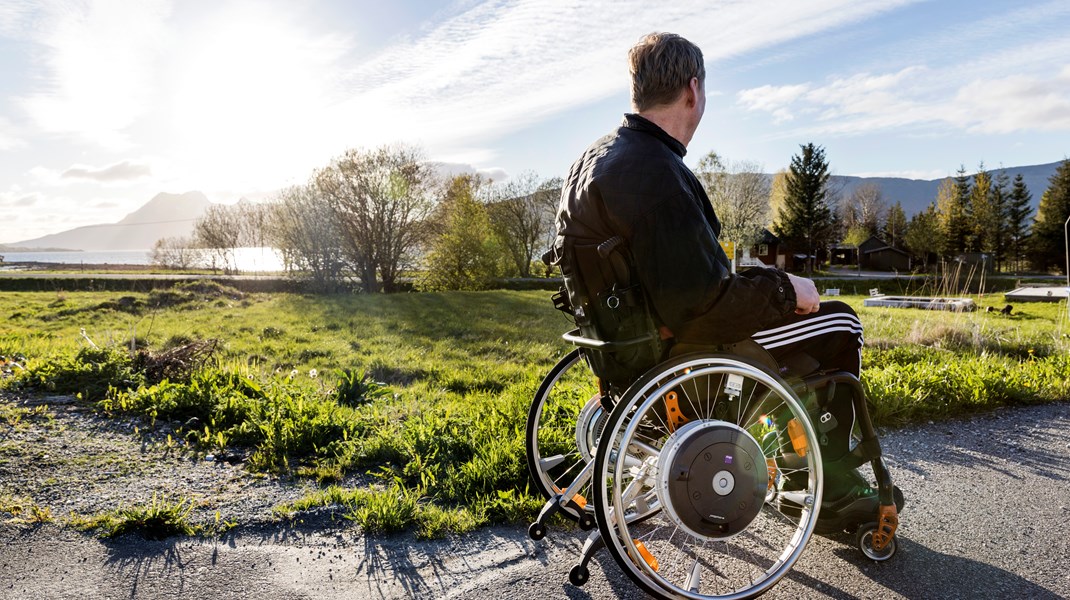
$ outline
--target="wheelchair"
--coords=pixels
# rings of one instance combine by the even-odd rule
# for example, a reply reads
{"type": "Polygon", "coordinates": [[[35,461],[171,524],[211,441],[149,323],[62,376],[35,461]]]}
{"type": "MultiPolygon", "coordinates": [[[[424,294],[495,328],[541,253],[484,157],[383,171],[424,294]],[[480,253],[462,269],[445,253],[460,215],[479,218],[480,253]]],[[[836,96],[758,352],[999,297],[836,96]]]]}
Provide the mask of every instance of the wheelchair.
{"type": "Polygon", "coordinates": [[[569,314],[578,326],[562,337],[575,347],[552,368],[534,396],[527,420],[526,443],[529,472],[547,501],[527,532],[534,541],[544,538],[555,513],[572,520],[589,533],[568,580],[579,587],[589,579],[588,561],[603,547],[638,586],[656,598],[751,598],[767,591],[792,569],[813,533],[851,532],[864,556],[879,562],[895,555],[899,496],[883,459],[860,383],[847,372],[794,373],[795,367],[778,365],[755,343],[693,351],[664,343],[632,270],[630,256],[619,237],[598,244],[568,246],[547,261],[562,266],[566,288],[554,296],[555,307],[569,314]],[[849,453],[837,462],[852,468],[869,462],[875,476],[880,507],[876,514],[832,514],[820,519],[824,478],[821,452],[826,438],[820,397],[832,398],[838,386],[850,389],[856,424],[849,453]]]}

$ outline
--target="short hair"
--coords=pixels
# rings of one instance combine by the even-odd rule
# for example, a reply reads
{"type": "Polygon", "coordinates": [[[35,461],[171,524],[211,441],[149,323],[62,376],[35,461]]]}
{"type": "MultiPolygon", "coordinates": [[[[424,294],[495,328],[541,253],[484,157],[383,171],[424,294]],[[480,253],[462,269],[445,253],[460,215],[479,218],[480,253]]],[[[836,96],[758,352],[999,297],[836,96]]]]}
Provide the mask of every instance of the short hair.
{"type": "Polygon", "coordinates": [[[698,78],[700,83],[704,82],[705,72],[703,57],[700,48],[677,34],[654,32],[644,36],[629,50],[629,68],[632,82],[631,97],[633,107],[640,112],[658,105],[671,103],[677,99],[692,78],[698,78]]]}

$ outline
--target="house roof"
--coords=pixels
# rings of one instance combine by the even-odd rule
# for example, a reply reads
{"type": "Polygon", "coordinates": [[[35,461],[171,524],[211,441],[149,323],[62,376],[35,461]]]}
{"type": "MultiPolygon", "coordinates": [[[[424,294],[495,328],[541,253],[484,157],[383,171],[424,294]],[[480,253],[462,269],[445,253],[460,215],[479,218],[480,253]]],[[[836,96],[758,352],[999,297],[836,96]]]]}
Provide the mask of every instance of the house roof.
{"type": "Polygon", "coordinates": [[[909,256],[909,253],[901,249],[890,246],[886,246],[882,247],[863,251],[863,254],[871,254],[880,252],[889,251],[900,254],[905,256],[909,256]]]}

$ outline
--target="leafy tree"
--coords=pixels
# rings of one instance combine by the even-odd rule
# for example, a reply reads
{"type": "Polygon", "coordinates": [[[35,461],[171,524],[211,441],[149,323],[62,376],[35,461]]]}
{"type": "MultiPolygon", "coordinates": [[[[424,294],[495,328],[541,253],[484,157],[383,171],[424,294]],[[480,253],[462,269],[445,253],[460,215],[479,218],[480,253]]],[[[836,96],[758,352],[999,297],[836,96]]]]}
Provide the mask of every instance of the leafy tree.
{"type": "Polygon", "coordinates": [[[907,227],[908,222],[903,208],[900,202],[896,201],[888,210],[887,216],[882,233],[884,237],[892,247],[901,248],[904,246],[904,237],[907,227]]]}
{"type": "Polygon", "coordinates": [[[978,252],[992,253],[995,246],[995,233],[1000,216],[992,202],[992,190],[993,184],[991,176],[985,171],[982,162],[973,178],[973,184],[970,189],[968,206],[968,221],[970,225],[970,231],[968,237],[968,250],[978,252]]]}
{"type": "MultiPolygon", "coordinates": [[[[787,181],[785,202],[777,228],[777,235],[791,247],[805,250],[809,256],[815,256],[828,245],[836,224],[829,202],[829,171],[823,148],[812,143],[800,146],[802,151],[792,157],[787,181]]],[[[807,273],[813,270],[812,259],[807,258],[807,273]]]]}
{"type": "Polygon", "coordinates": [[[770,187],[768,220],[767,226],[773,231],[779,231],[779,224],[781,219],[781,215],[785,209],[787,193],[787,185],[788,171],[781,169],[776,172],[773,176],[770,187]]]}
{"type": "Polygon", "coordinates": [[[534,172],[526,172],[496,189],[493,194],[494,200],[488,207],[488,213],[495,231],[510,257],[519,276],[530,277],[533,260],[550,246],[550,232],[554,231],[554,219],[557,200],[560,195],[560,186],[557,180],[542,181],[534,172]]]}
{"type": "Polygon", "coordinates": [[[769,180],[762,172],[761,166],[756,163],[745,161],[726,165],[716,153],[712,151],[701,159],[695,172],[710,198],[713,207],[722,225],[720,240],[736,242],[737,252],[754,245],[759,238],[768,218],[771,188],[769,180]]]}
{"type": "Polygon", "coordinates": [[[1015,176],[1008,200],[1006,214],[1008,248],[1009,258],[1013,265],[1013,269],[1017,272],[1021,267],[1022,262],[1025,257],[1026,244],[1029,234],[1029,220],[1033,212],[1031,205],[1032,196],[1024,182],[1023,176],[1019,173],[1015,176]]]}
{"type": "Polygon", "coordinates": [[[434,181],[430,168],[422,161],[419,150],[405,146],[384,146],[372,151],[349,150],[314,175],[314,185],[331,206],[337,220],[348,260],[358,274],[366,292],[378,292],[380,288],[377,277],[381,277],[383,291],[396,291],[399,273],[409,265],[426,235],[425,224],[434,204],[431,193],[434,181]]]}
{"type": "Polygon", "coordinates": [[[1046,271],[1056,267],[1065,272],[1066,249],[1065,224],[1070,214],[1070,159],[1066,159],[1049,179],[1049,186],[1042,196],[1038,208],[1030,241],[1031,251],[1030,256],[1034,268],[1046,271]]]}
{"type": "Polygon", "coordinates": [[[845,244],[855,246],[859,246],[874,235],[867,227],[860,224],[857,224],[852,226],[848,227],[842,241],[845,244]]]}
{"type": "Polygon", "coordinates": [[[939,254],[940,248],[944,247],[943,232],[940,223],[940,216],[935,202],[928,205],[927,209],[914,215],[906,228],[903,238],[903,242],[909,252],[916,257],[921,259],[926,270],[929,268],[929,259],[931,254],[939,254]]]}
{"type": "Polygon", "coordinates": [[[444,198],[439,208],[439,231],[432,238],[426,260],[426,272],[417,285],[422,289],[430,291],[443,290],[479,290],[489,288],[499,273],[499,267],[502,250],[496,237],[486,207],[478,198],[479,191],[486,183],[480,176],[464,174],[453,177],[448,183],[444,198]]]}

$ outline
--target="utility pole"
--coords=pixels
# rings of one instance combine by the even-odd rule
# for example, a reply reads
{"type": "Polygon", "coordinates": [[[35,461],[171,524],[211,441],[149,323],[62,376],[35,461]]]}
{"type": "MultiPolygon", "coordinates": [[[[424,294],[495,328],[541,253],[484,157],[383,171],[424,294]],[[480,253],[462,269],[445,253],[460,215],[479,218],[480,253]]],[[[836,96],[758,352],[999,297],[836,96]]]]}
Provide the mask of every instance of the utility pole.
{"type": "Polygon", "coordinates": [[[1066,245],[1066,269],[1068,293],[1070,295],[1070,215],[1064,223],[1064,242],[1066,245]]]}

